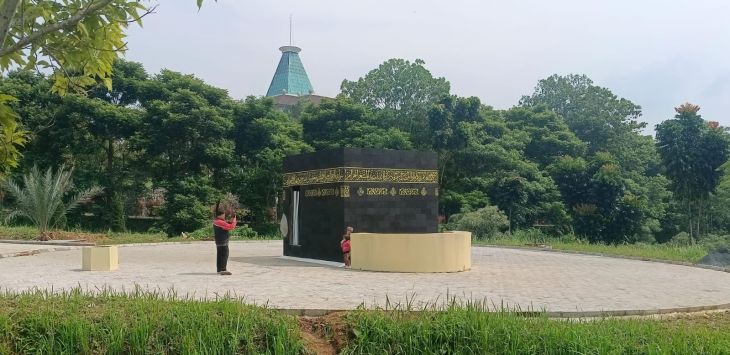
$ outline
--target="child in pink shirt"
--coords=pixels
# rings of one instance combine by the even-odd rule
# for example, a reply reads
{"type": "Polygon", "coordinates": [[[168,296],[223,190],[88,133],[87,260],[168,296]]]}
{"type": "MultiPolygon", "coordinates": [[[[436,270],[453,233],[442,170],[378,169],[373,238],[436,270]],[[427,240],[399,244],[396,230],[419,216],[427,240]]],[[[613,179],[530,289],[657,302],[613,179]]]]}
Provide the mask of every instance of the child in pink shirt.
{"type": "Polygon", "coordinates": [[[343,256],[345,267],[349,267],[351,262],[350,253],[351,248],[350,245],[350,235],[354,229],[351,227],[347,227],[344,236],[343,234],[343,239],[341,242],[341,247],[343,254],[343,256]]]}

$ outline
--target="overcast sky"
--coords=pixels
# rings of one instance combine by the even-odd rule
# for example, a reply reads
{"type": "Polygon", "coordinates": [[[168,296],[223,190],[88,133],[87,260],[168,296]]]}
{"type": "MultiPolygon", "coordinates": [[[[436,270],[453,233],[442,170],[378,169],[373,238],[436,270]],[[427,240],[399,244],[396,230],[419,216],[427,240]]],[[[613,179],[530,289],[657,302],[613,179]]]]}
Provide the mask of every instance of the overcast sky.
{"type": "Polygon", "coordinates": [[[434,76],[442,76],[450,81],[453,94],[479,97],[483,103],[499,108],[508,108],[516,104],[521,96],[532,92],[537,81],[552,74],[586,73],[598,85],[603,86],[643,107],[644,119],[651,127],[674,114],[673,108],[686,101],[700,105],[703,117],[730,127],[730,2],[721,0],[601,0],[438,1],[422,0],[331,0],[325,1],[207,0],[199,12],[193,0],[159,0],[156,13],[145,18],[144,27],[130,30],[128,59],[142,62],[151,74],[163,68],[194,74],[212,85],[227,89],[234,98],[265,94],[280,56],[279,47],[289,43],[289,15],[293,14],[293,44],[302,48],[300,55],[317,95],[336,96],[343,79],[357,79],[389,58],[423,59],[434,76]]]}

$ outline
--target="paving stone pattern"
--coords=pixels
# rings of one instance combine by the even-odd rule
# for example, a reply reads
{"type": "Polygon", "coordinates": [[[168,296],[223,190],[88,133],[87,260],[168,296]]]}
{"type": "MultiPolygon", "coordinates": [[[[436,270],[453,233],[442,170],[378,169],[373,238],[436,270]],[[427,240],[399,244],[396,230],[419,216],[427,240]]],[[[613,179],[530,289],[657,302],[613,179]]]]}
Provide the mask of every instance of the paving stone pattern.
{"type": "Polygon", "coordinates": [[[202,298],[212,298],[229,292],[252,302],[280,308],[329,309],[350,309],[362,304],[384,306],[387,296],[390,302],[443,302],[447,294],[463,298],[486,300],[492,303],[558,312],[657,309],[714,305],[730,303],[730,273],[678,265],[595,256],[497,248],[477,247],[472,248],[473,269],[467,272],[448,274],[418,274],[363,272],[281,258],[281,241],[232,242],[229,268],[234,274],[228,277],[215,275],[215,248],[211,242],[119,247],[120,270],[112,272],[81,272],[81,250],[59,251],[28,256],[0,259],[0,290],[22,290],[40,288],[68,289],[80,286],[92,290],[106,286],[121,290],[131,290],[137,285],[146,288],[165,291],[173,289],[180,295],[187,294],[202,298]]]}

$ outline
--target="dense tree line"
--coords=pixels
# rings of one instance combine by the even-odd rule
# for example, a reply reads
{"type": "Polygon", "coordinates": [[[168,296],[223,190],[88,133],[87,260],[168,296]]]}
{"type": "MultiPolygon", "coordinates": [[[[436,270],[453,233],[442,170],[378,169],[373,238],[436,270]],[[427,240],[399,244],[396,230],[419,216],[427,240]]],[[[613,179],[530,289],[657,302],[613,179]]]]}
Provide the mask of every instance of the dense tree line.
{"type": "Polygon", "coordinates": [[[725,173],[729,141],[727,130],[701,118],[695,105],[678,106],[677,116],[657,126],[657,139],[643,133],[646,124],[641,121],[641,107],[595,84],[585,75],[552,76],[540,81],[532,94],[523,97],[515,108],[496,110],[474,97],[453,96],[446,78],[434,78],[421,61],[389,60],[356,81],[343,81],[341,95],[318,105],[303,104],[288,112],[276,109],[271,99],[254,97],[234,101],[225,90],[212,87],[196,77],[166,70],[150,76],[139,63],[116,61],[112,71],[112,88],[101,82],[84,94],[52,94],[53,79],[25,71],[11,72],[0,81],[0,91],[18,98],[12,105],[29,137],[16,175],[38,166],[42,168],[64,164],[75,167],[77,190],[100,185],[104,192],[77,214],[91,215],[99,229],[125,230],[128,215],[146,213],[160,217],[159,226],[171,234],[195,230],[207,223],[211,203],[229,193],[236,195],[246,212],[245,220],[257,230],[266,231],[275,226],[275,209],[281,189],[281,164],[285,155],[344,146],[432,150],[439,154],[440,212],[445,218],[472,224],[489,219],[490,224],[482,230],[510,232],[517,229],[539,228],[548,233],[573,233],[586,240],[613,243],[644,241],[666,241],[684,230],[694,242],[707,233],[722,233],[730,227],[730,215],[722,205],[730,201],[730,180],[725,173]],[[145,202],[160,200],[148,210],[145,202]]]}

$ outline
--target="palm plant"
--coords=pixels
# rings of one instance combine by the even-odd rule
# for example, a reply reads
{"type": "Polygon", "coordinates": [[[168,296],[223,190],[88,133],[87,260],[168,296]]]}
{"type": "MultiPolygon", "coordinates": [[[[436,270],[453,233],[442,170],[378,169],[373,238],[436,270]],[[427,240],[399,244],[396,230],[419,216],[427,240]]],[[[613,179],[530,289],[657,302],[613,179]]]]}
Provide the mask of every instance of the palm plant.
{"type": "Polygon", "coordinates": [[[15,206],[7,216],[6,220],[21,217],[28,218],[39,229],[39,240],[50,240],[49,229],[54,228],[66,213],[75,208],[81,203],[87,201],[101,192],[101,188],[95,187],[80,192],[73,196],[70,200],[64,201],[64,197],[73,187],[72,178],[73,168],[67,170],[63,164],[55,173],[50,167],[43,174],[35,165],[28,174],[24,175],[22,186],[10,180],[5,183],[5,188],[15,200],[15,206]]]}

